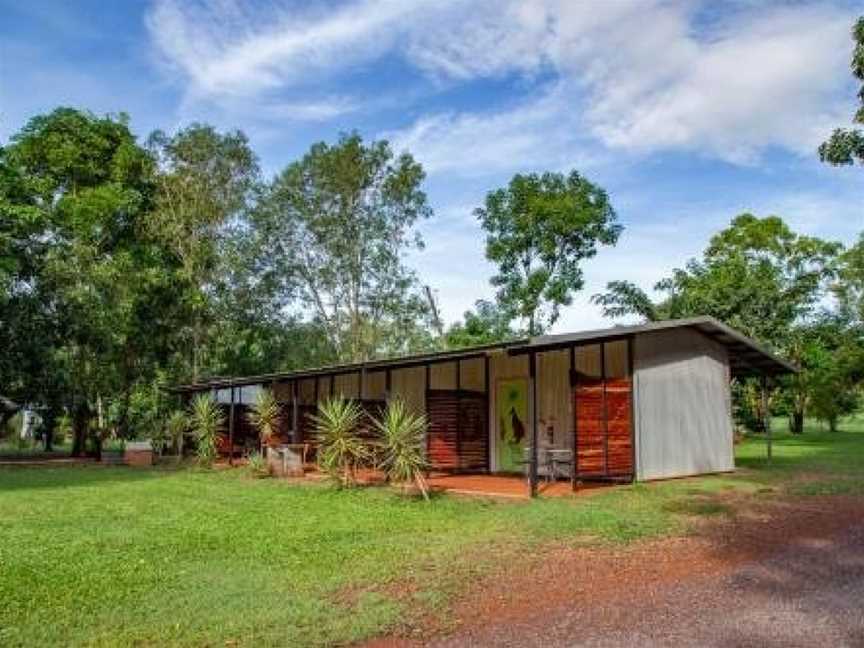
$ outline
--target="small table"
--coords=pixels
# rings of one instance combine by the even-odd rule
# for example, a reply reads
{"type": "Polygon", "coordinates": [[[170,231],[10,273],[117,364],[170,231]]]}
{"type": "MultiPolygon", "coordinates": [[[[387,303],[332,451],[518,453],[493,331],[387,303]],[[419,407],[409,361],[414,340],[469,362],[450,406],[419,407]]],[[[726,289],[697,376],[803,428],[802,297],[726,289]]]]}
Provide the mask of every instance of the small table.
{"type": "Polygon", "coordinates": [[[282,472],[282,476],[302,476],[305,471],[306,456],[309,448],[309,444],[284,444],[272,449],[281,458],[282,472]]]}
{"type": "Polygon", "coordinates": [[[569,478],[572,474],[573,456],[572,450],[567,448],[551,448],[547,450],[547,463],[549,472],[551,472],[553,480],[558,478],[559,474],[569,478]],[[567,471],[560,471],[560,467],[566,467],[567,471]]]}
{"type": "MultiPolygon", "coordinates": [[[[557,479],[559,475],[559,468],[565,466],[572,467],[572,450],[567,448],[545,447],[540,447],[538,450],[538,473],[541,467],[545,469],[545,477],[548,482],[557,479]]],[[[531,456],[532,448],[528,446],[524,448],[524,462],[530,479],[531,456]]],[[[570,478],[570,473],[568,472],[563,475],[570,478]]]]}

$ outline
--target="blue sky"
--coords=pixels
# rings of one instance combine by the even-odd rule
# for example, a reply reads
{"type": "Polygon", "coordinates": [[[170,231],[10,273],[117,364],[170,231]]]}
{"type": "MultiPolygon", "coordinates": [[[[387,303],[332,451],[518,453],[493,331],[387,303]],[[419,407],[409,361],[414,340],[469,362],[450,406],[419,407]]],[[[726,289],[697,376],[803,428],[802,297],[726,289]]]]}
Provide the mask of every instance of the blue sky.
{"type": "Polygon", "coordinates": [[[563,314],[556,330],[606,325],[588,298],[612,279],[629,279],[647,288],[703,249],[709,237],[740,211],[781,215],[801,232],[851,242],[864,227],[864,172],[820,165],[814,149],[833,127],[850,123],[857,90],[849,70],[852,20],[864,11],[864,2],[739,2],[640,0],[523,0],[356,1],[311,3],[270,0],[255,2],[168,0],[113,2],[0,1],[0,143],[32,116],[68,104],[101,113],[127,111],[141,137],[156,127],[169,131],[196,120],[247,132],[268,176],[303,153],[314,142],[355,128],[368,138],[387,137],[397,149],[409,149],[428,169],[427,190],[436,216],[422,226],[428,246],[408,260],[437,292],[445,318],[454,320],[477,299],[493,295],[487,282],[492,270],[483,257],[483,236],[471,213],[488,190],[503,185],[515,172],[577,169],[609,191],[625,230],[619,243],[585,264],[586,288],[563,314]]]}

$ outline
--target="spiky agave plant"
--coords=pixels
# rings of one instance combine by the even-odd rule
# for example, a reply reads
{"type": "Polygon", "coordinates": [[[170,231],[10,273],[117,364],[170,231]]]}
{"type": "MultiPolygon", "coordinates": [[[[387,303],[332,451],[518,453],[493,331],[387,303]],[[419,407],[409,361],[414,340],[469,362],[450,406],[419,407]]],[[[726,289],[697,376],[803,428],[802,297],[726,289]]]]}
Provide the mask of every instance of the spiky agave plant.
{"type": "Polygon", "coordinates": [[[211,465],[216,455],[216,438],[219,431],[224,426],[225,418],[219,405],[211,394],[200,394],[193,400],[189,417],[191,430],[197,442],[197,459],[203,465],[211,465]]]}
{"type": "Polygon", "coordinates": [[[167,433],[170,440],[174,447],[178,461],[182,459],[184,447],[185,436],[189,428],[190,421],[187,413],[181,410],[175,410],[169,417],[166,424],[167,433]]]}
{"type": "Polygon", "coordinates": [[[430,467],[425,454],[425,434],[427,423],[425,416],[414,412],[400,399],[394,399],[389,402],[381,417],[374,419],[373,425],[379,436],[380,452],[379,464],[390,482],[405,486],[413,483],[422,494],[428,501],[428,485],[425,478],[425,473],[430,467]]]}
{"type": "Polygon", "coordinates": [[[262,446],[267,444],[267,442],[278,434],[280,417],[280,408],[272,391],[267,389],[262,389],[258,394],[247,415],[247,420],[258,432],[262,446]]]}
{"type": "Polygon", "coordinates": [[[370,461],[372,454],[370,448],[357,434],[357,429],[362,419],[363,411],[355,401],[334,397],[319,403],[317,414],[311,417],[314,425],[319,444],[317,458],[320,469],[341,483],[344,488],[353,485],[355,469],[370,461]]]}

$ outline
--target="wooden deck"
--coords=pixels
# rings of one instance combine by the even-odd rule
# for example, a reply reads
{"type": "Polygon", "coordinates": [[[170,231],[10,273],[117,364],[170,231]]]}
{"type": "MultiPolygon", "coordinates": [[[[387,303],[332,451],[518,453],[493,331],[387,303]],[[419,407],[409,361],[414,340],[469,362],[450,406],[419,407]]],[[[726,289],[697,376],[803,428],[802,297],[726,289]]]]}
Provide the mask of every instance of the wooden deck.
{"type": "MultiPolygon", "coordinates": [[[[433,490],[450,492],[455,494],[522,499],[530,498],[528,482],[525,477],[519,476],[479,474],[458,474],[434,473],[430,476],[429,483],[433,490]]],[[[542,497],[565,497],[593,493],[610,486],[609,484],[595,483],[580,485],[575,493],[569,481],[550,482],[542,481],[538,485],[538,494],[542,497]]]]}
{"type": "MultiPolygon", "coordinates": [[[[530,499],[528,481],[522,476],[479,474],[456,474],[440,472],[433,472],[428,479],[428,484],[433,491],[470,496],[515,499],[530,499]]],[[[615,485],[607,483],[582,483],[574,493],[570,481],[547,482],[542,480],[538,485],[538,496],[543,497],[572,497],[598,493],[615,485]]],[[[355,476],[359,484],[367,486],[386,484],[383,476],[380,472],[368,469],[359,471],[355,476]]],[[[300,480],[321,481],[326,477],[313,465],[307,465],[305,474],[300,480]]]]}

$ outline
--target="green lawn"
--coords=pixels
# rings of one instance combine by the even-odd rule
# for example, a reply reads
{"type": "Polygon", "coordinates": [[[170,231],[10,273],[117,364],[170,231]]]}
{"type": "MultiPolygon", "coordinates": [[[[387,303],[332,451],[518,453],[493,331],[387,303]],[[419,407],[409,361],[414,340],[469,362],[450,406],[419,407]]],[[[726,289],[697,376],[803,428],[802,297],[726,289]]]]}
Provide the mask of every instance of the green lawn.
{"type": "Polygon", "coordinates": [[[479,572],[520,560],[540,542],[553,541],[575,543],[618,542],[681,531],[695,515],[725,514],[726,508],[710,499],[713,494],[730,489],[797,494],[864,492],[864,426],[859,419],[837,435],[810,431],[801,439],[778,435],[773,464],[765,465],[763,440],[749,440],[739,447],[740,474],[626,487],[592,497],[507,504],[438,496],[430,503],[404,499],[382,488],[345,492],[322,486],[298,486],[272,480],[249,480],[242,471],[150,470],[91,467],[45,468],[0,468],[0,645],[92,645],[165,644],[316,645],[348,642],[376,634],[421,613],[440,610],[450,596],[479,572]]]}

